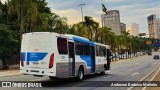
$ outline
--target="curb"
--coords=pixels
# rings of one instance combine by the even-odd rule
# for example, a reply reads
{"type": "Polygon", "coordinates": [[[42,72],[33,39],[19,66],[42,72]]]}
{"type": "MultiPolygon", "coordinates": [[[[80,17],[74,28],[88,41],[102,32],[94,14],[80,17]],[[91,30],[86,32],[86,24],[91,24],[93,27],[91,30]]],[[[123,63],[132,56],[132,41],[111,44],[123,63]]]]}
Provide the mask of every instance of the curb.
{"type": "Polygon", "coordinates": [[[1,77],[0,75],[0,78],[7,77],[15,76],[24,75],[20,73],[21,74],[13,75],[3,76],[1,77]]]}
{"type": "Polygon", "coordinates": [[[140,56],[132,58],[123,59],[119,60],[115,60],[111,61],[111,63],[115,63],[121,61],[133,60],[137,58],[146,56],[147,55],[144,55],[140,56]]]}
{"type": "Polygon", "coordinates": [[[22,75],[22,72],[21,74],[19,70],[14,71],[10,70],[11,71],[2,71],[0,74],[2,73],[2,77],[1,75],[0,78],[7,77],[15,76],[22,75]]]}

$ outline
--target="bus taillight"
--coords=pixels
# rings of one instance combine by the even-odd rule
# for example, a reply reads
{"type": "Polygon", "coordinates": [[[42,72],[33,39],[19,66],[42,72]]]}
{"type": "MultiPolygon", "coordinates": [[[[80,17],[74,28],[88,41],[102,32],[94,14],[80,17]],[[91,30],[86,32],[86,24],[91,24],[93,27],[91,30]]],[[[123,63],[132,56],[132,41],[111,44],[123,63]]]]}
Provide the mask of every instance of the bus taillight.
{"type": "Polygon", "coordinates": [[[20,61],[22,68],[24,65],[23,58],[23,54],[21,52],[20,57],[20,61]]]}
{"type": "Polygon", "coordinates": [[[54,63],[54,52],[50,57],[49,68],[52,68],[54,63]]]}

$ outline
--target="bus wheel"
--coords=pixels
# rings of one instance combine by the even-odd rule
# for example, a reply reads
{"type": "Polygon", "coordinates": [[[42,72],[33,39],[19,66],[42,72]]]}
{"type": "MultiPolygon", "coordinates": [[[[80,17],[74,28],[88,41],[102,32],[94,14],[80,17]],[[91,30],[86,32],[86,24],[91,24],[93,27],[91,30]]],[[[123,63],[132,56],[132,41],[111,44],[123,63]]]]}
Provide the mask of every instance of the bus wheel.
{"type": "Polygon", "coordinates": [[[100,72],[101,75],[105,75],[105,67],[102,72],[100,72]]]}
{"type": "Polygon", "coordinates": [[[58,78],[56,77],[50,76],[48,77],[52,80],[58,80],[58,78]]]}
{"type": "Polygon", "coordinates": [[[99,73],[102,75],[105,75],[105,71],[99,73]]]}
{"type": "Polygon", "coordinates": [[[84,72],[82,68],[80,68],[78,72],[78,81],[82,81],[84,76],[84,72]]]}

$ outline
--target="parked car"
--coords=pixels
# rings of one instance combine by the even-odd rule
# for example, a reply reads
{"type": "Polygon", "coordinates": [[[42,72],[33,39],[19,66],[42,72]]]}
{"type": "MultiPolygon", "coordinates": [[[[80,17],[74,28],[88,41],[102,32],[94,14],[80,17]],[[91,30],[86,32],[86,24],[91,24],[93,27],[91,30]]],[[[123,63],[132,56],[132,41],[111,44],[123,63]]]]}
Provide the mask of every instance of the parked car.
{"type": "Polygon", "coordinates": [[[159,55],[154,55],[153,59],[159,59],[159,55]]]}
{"type": "Polygon", "coordinates": [[[152,55],[151,51],[148,51],[147,53],[148,55],[152,55]]]}

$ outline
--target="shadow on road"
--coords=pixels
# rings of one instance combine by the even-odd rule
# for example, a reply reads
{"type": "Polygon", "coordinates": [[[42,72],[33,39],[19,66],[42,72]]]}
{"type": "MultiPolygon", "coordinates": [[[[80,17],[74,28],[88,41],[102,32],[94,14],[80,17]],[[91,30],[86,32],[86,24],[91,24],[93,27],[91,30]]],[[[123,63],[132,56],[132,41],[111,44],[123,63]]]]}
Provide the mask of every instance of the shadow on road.
{"type": "Polygon", "coordinates": [[[93,78],[108,76],[109,74],[104,75],[98,74],[89,74],[91,75],[86,75],[84,76],[84,80],[79,82],[80,81],[77,81],[76,77],[72,78],[59,78],[56,80],[52,80],[48,79],[50,80],[40,81],[33,81],[37,83],[41,83],[43,87],[70,87],[75,86],[84,82],[88,80],[95,79],[93,78]]]}

